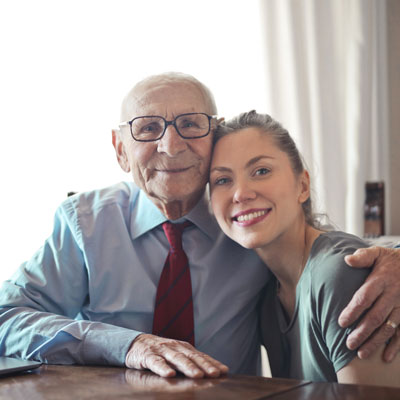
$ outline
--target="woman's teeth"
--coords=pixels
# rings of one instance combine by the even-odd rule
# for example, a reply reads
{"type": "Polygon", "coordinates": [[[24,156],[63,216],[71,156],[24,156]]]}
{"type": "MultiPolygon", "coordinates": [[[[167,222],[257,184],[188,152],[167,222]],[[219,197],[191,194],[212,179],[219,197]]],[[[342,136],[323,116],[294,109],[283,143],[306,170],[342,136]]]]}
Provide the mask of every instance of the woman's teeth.
{"type": "Polygon", "coordinates": [[[247,214],[241,215],[237,217],[237,221],[240,222],[247,221],[261,216],[266,214],[266,212],[264,209],[263,211],[259,211],[247,214]]]}

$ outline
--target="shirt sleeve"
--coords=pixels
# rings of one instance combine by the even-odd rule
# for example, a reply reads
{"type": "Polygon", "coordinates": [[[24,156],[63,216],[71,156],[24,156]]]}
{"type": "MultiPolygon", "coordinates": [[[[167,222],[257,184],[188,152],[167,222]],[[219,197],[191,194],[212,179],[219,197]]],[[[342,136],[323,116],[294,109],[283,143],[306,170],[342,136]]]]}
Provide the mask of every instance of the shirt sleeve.
{"type": "Polygon", "coordinates": [[[32,258],[21,266],[11,279],[4,283],[0,291],[0,355],[37,360],[48,363],[73,364],[95,364],[124,365],[125,357],[131,343],[141,332],[108,324],[83,320],[79,320],[79,313],[83,304],[89,301],[87,271],[85,267],[85,258],[80,244],[79,235],[62,205],[56,212],[53,233],[32,258]]]}
{"type": "Polygon", "coordinates": [[[326,346],[327,357],[330,359],[336,372],[349,363],[356,355],[356,351],[352,351],[347,348],[346,343],[347,337],[356,326],[358,322],[357,320],[351,327],[346,329],[339,327],[338,320],[340,314],[350,301],[353,295],[364,282],[370,271],[370,268],[358,269],[349,267],[344,261],[344,255],[353,253],[357,247],[353,247],[345,249],[334,249],[334,254],[323,255],[319,262],[324,268],[316,268],[317,273],[313,276],[315,293],[314,296],[317,307],[317,321],[322,339],[326,346]]]}

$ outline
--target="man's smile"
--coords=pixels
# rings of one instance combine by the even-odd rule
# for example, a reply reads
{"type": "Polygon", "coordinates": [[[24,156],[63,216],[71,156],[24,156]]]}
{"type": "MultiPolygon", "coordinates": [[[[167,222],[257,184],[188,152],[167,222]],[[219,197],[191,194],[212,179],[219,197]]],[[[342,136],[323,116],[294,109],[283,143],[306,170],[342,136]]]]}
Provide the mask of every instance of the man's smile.
{"type": "Polygon", "coordinates": [[[155,171],[163,173],[179,173],[184,172],[192,168],[191,166],[187,167],[175,168],[155,169],[155,171]]]}

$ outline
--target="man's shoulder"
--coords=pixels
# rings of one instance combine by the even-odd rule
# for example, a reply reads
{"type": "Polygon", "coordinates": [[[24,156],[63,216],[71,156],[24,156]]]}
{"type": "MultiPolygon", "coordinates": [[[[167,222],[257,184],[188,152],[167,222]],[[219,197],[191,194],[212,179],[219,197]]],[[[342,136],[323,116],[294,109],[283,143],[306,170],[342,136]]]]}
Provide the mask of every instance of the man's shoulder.
{"type": "Polygon", "coordinates": [[[111,206],[122,208],[127,208],[132,206],[135,202],[141,190],[131,182],[121,182],[104,188],[78,193],[68,198],[61,204],[61,208],[69,213],[73,213],[81,215],[97,213],[111,206]]]}

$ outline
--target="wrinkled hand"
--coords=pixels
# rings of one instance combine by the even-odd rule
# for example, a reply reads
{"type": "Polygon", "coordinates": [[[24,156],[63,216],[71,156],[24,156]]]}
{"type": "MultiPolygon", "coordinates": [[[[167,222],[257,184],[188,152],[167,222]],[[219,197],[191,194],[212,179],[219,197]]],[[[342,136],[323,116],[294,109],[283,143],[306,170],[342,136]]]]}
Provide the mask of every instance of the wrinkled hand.
{"type": "Polygon", "coordinates": [[[384,360],[390,362],[400,350],[400,338],[399,329],[385,323],[388,319],[398,325],[400,324],[400,250],[396,249],[377,247],[372,247],[365,249],[359,249],[354,254],[345,257],[346,263],[353,267],[364,267],[375,266],[365,282],[354,295],[351,301],[341,314],[339,318],[339,326],[346,327],[356,321],[365,310],[371,308],[347,339],[347,345],[351,350],[363,345],[358,351],[358,356],[363,359],[369,357],[377,348],[391,339],[384,353],[384,360]]]}
{"type": "Polygon", "coordinates": [[[200,352],[188,343],[172,339],[164,338],[149,334],[140,334],[132,343],[126,356],[125,363],[128,368],[134,368],[139,370],[148,369],[162,377],[171,377],[175,376],[177,371],[191,378],[217,377],[228,372],[228,367],[209,356],[200,352]]]}

